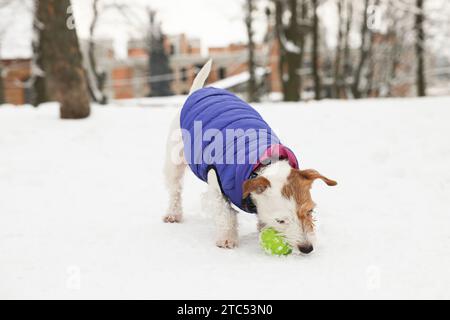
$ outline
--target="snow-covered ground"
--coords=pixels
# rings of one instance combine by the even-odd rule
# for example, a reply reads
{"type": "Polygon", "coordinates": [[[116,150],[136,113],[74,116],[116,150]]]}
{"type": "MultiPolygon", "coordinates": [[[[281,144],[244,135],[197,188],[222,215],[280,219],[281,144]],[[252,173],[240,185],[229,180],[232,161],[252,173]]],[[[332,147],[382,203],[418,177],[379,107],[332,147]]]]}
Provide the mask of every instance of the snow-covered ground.
{"type": "Polygon", "coordinates": [[[241,214],[240,248],[229,252],[214,246],[214,225],[208,214],[202,212],[200,197],[206,186],[189,173],[186,182],[185,205],[186,219],[182,225],[165,225],[161,220],[167,205],[162,173],[165,134],[176,109],[172,107],[96,107],[90,119],[81,121],[60,121],[55,104],[37,109],[0,107],[0,298],[247,298],[251,299],[274,298],[450,298],[450,98],[432,98],[420,100],[365,100],[357,102],[326,101],[306,104],[264,104],[257,108],[277,131],[279,136],[299,154],[302,167],[317,169],[341,183],[335,188],[329,188],[320,183],[316,183],[313,194],[318,205],[318,242],[314,255],[279,258],[266,256],[258,246],[254,215],[241,214]]]}

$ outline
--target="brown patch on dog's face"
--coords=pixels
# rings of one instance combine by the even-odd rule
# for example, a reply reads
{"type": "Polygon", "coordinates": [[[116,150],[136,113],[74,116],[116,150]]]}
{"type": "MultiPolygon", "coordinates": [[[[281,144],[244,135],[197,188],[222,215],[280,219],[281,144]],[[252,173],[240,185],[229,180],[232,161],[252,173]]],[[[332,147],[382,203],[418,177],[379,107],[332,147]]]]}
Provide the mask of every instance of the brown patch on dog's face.
{"type": "Polygon", "coordinates": [[[246,198],[252,193],[260,194],[264,192],[267,188],[271,186],[270,181],[267,179],[263,177],[259,177],[257,178],[248,180],[244,182],[243,187],[243,196],[244,200],[246,198]]]}
{"type": "Polygon", "coordinates": [[[304,232],[309,233],[314,233],[314,221],[312,213],[316,205],[313,201],[310,192],[313,182],[317,179],[321,179],[330,186],[336,186],[337,182],[327,178],[314,170],[302,170],[292,169],[287,181],[282,190],[282,195],[288,199],[293,199],[296,203],[296,212],[304,232]]]}
{"type": "Polygon", "coordinates": [[[313,181],[306,178],[302,175],[299,170],[292,169],[287,182],[282,190],[282,194],[285,198],[290,199],[294,199],[296,206],[296,212],[300,222],[301,222],[303,231],[307,233],[314,233],[314,223],[312,213],[315,207],[315,204],[312,199],[310,191],[313,181]]]}

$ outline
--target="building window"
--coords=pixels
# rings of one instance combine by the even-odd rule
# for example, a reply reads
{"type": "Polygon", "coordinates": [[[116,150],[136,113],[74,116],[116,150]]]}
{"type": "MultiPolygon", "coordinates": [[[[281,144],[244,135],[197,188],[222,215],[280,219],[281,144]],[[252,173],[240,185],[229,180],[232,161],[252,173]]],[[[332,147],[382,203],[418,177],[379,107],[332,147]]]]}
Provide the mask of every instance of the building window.
{"type": "Polygon", "coordinates": [[[203,67],[205,65],[201,64],[197,64],[196,66],[195,64],[195,77],[197,76],[200,71],[203,67]]]}
{"type": "Polygon", "coordinates": [[[188,80],[187,69],[183,67],[183,69],[182,67],[180,71],[181,75],[181,81],[186,82],[188,80]]]}
{"type": "Polygon", "coordinates": [[[218,70],[218,75],[219,79],[225,79],[227,75],[227,71],[225,67],[220,67],[218,70]]]}

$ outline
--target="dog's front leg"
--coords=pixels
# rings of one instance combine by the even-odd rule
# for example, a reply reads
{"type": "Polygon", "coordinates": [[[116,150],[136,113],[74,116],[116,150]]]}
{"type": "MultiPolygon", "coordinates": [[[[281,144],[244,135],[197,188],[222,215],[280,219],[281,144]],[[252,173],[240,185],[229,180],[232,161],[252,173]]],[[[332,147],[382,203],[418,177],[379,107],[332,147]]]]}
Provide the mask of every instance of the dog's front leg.
{"type": "Polygon", "coordinates": [[[234,248],[238,246],[238,230],[237,215],[237,211],[232,208],[228,202],[226,202],[228,208],[219,212],[218,211],[216,215],[217,237],[216,245],[221,248],[226,248],[230,249],[234,248]]]}
{"type": "Polygon", "coordinates": [[[215,218],[217,230],[217,238],[216,245],[221,248],[226,248],[230,249],[235,248],[238,244],[238,232],[237,211],[231,207],[230,203],[222,194],[216,174],[214,170],[210,170],[208,173],[208,178],[207,209],[213,212],[215,218]]]}

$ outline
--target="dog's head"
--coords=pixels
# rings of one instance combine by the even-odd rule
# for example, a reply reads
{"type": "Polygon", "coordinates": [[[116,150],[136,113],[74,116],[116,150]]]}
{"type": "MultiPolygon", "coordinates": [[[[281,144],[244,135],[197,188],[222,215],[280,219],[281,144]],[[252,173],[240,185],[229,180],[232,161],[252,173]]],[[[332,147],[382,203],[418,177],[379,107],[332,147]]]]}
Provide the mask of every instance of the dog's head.
{"type": "Polygon", "coordinates": [[[334,186],[338,183],[329,179],[314,170],[299,170],[291,168],[287,161],[280,161],[264,168],[257,178],[245,181],[243,187],[243,198],[251,196],[257,208],[259,218],[262,225],[273,228],[284,235],[291,246],[296,247],[304,254],[310,254],[313,250],[314,222],[313,213],[315,206],[310,193],[312,185],[315,180],[320,179],[330,186],[334,186]]]}

